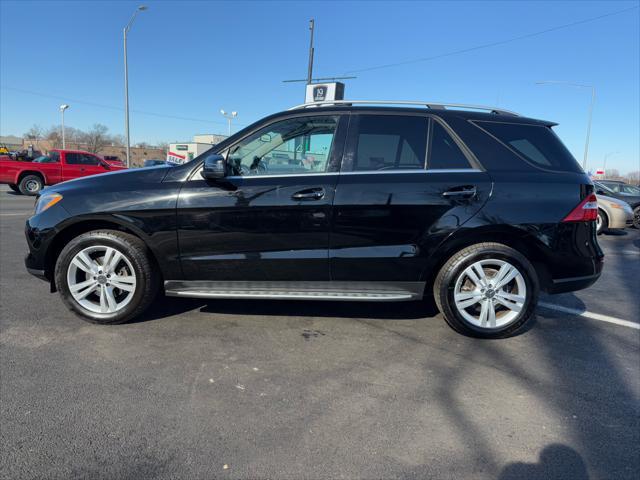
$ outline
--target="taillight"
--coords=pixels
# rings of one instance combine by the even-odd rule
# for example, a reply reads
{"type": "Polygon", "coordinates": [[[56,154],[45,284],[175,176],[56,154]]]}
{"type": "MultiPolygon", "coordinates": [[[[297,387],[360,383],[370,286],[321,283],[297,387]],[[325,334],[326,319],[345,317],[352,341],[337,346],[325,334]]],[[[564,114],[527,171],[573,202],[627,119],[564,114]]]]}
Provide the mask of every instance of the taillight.
{"type": "Polygon", "coordinates": [[[563,222],[581,222],[596,221],[598,212],[597,197],[593,193],[588,196],[563,219],[563,222]]]}

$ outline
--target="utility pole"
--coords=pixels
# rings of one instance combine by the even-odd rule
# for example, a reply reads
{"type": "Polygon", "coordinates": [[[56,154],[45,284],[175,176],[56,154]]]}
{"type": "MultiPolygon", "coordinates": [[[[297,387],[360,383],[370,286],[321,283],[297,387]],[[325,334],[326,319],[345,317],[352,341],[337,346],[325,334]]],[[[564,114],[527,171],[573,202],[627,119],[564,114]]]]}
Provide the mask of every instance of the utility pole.
{"type": "MultiPolygon", "coordinates": [[[[315,48],[314,50],[314,40],[315,20],[311,18],[309,22],[310,37],[307,77],[303,79],[283,80],[283,83],[298,83],[305,82],[307,86],[311,84],[315,81],[334,81],[348,79],[354,79],[358,77],[354,76],[331,77],[317,78],[313,78],[313,65],[315,48]]],[[[306,90],[305,92],[305,101],[306,99],[306,90]]]]}
{"type": "Polygon", "coordinates": [[[314,31],[315,23],[314,19],[310,19],[309,25],[310,35],[309,57],[308,61],[308,65],[307,84],[308,85],[312,83],[313,73],[313,69],[314,49],[313,45],[314,37],[314,31]]]}

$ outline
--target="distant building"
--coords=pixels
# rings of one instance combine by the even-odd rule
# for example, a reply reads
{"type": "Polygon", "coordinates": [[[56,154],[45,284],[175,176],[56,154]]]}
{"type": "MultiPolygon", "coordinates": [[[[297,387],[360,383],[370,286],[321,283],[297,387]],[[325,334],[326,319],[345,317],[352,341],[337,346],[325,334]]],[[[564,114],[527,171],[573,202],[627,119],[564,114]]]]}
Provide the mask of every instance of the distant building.
{"type": "Polygon", "coordinates": [[[198,134],[193,136],[193,141],[189,142],[177,142],[169,144],[169,149],[167,153],[167,162],[179,164],[185,163],[200,155],[210,149],[215,145],[227,138],[227,136],[214,134],[198,134]]]}

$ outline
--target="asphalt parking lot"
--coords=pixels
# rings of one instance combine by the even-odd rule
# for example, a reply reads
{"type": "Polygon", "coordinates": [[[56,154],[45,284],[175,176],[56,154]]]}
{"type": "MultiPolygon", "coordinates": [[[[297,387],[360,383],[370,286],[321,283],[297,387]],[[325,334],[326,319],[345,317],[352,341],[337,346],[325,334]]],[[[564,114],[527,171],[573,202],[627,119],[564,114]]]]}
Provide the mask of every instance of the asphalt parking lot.
{"type": "Polygon", "coordinates": [[[302,479],[348,478],[530,479],[636,479],[640,468],[640,230],[599,237],[607,256],[603,277],[591,289],[544,299],[535,323],[526,332],[507,340],[483,341],[464,337],[450,330],[430,303],[368,304],[160,299],[139,322],[118,326],[93,326],[73,316],[45,284],[25,272],[23,226],[32,209],[34,199],[13,194],[4,185],[0,190],[0,429],[0,478],[22,479],[267,478],[302,479]]]}

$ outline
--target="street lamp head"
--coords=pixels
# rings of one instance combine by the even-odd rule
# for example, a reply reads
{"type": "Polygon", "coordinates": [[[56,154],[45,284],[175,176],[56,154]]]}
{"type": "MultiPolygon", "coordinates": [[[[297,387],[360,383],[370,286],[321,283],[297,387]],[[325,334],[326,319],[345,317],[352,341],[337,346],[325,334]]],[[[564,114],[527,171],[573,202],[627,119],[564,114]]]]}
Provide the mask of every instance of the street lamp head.
{"type": "Polygon", "coordinates": [[[63,105],[59,105],[61,106],[59,107],[61,112],[62,112],[70,107],[68,106],[70,105],[65,104],[61,104],[63,105]]]}
{"type": "Polygon", "coordinates": [[[220,109],[220,113],[223,115],[226,115],[226,113],[224,109],[220,109]]]}
{"type": "Polygon", "coordinates": [[[235,111],[234,111],[231,113],[232,117],[236,117],[237,116],[237,112],[235,111]]]}
{"type": "Polygon", "coordinates": [[[144,11],[148,9],[149,8],[145,5],[140,5],[138,8],[139,11],[144,11]]]}

